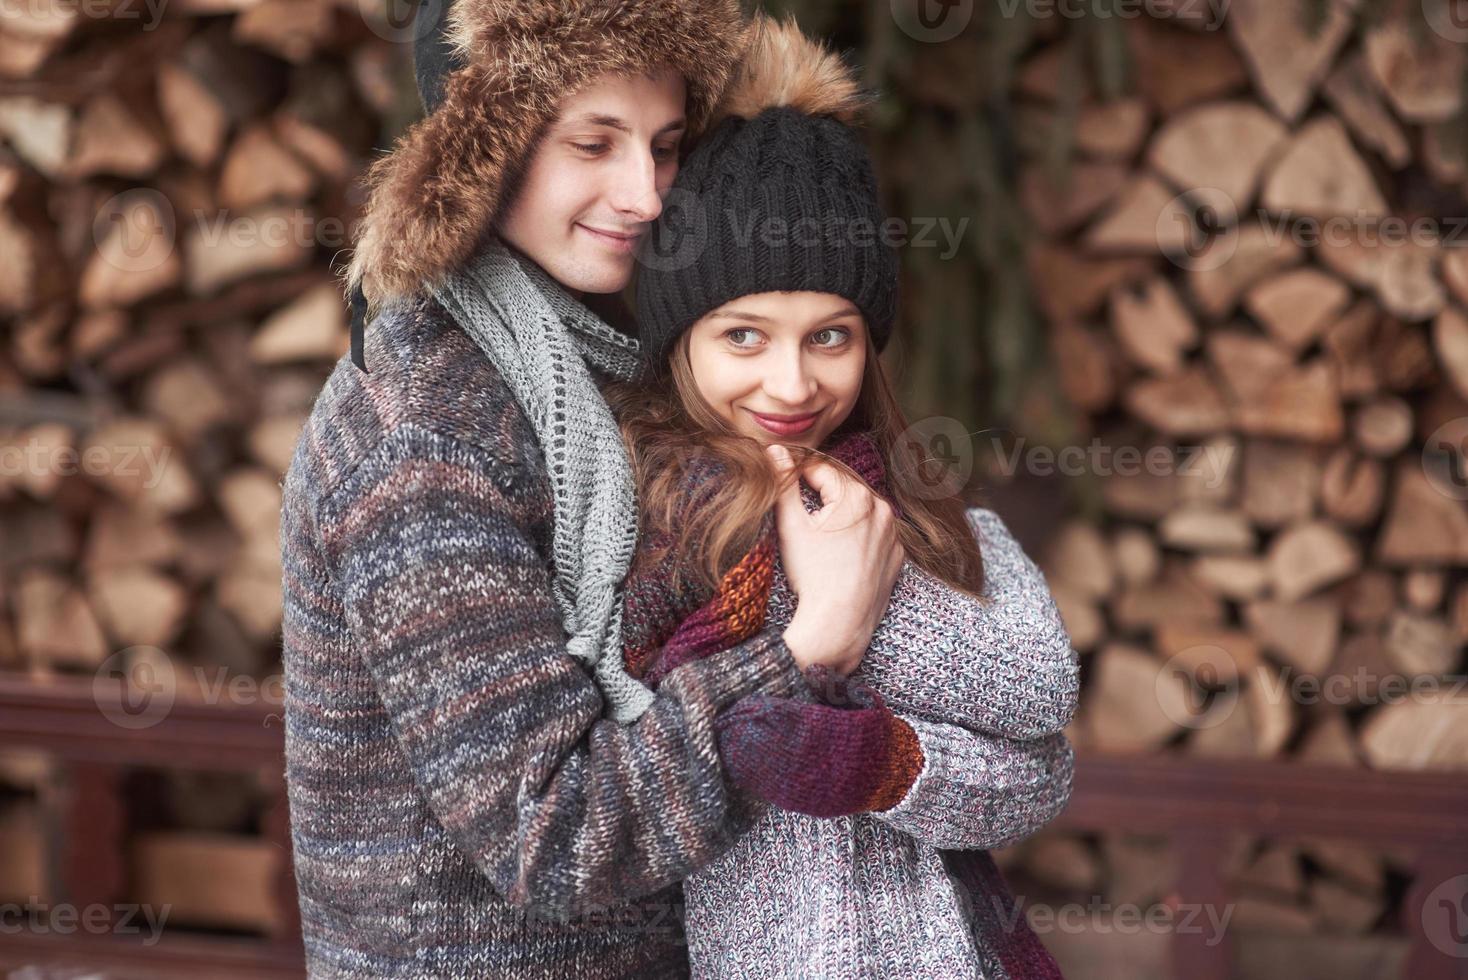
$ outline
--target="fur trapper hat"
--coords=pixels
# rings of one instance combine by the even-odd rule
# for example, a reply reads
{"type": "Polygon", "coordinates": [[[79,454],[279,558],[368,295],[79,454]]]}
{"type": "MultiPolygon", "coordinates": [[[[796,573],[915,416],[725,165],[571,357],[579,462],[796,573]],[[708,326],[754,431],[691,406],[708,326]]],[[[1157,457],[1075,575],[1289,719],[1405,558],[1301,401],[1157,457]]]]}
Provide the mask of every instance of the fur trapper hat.
{"type": "Polygon", "coordinates": [[[419,292],[471,258],[506,204],[505,195],[564,98],[605,74],[640,74],[666,67],[679,72],[686,79],[688,139],[705,127],[745,44],[747,28],[737,0],[444,0],[452,3],[445,15],[434,2],[419,9],[437,12],[440,21],[421,34],[415,54],[417,83],[429,114],[406,130],[390,153],[370,165],[364,178],[369,194],[345,277],[352,304],[352,359],[363,371],[362,332],[366,318],[391,299],[419,292]]]}

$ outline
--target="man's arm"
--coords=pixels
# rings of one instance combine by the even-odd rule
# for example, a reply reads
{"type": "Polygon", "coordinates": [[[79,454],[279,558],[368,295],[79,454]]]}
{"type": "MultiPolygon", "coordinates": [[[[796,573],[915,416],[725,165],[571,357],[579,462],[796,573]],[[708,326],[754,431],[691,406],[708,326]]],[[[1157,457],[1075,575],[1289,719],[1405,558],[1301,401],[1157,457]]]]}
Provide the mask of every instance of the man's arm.
{"type": "Polygon", "coordinates": [[[716,722],[721,756],[733,782],[756,798],[780,807],[822,818],[867,813],[935,848],[985,848],[1001,846],[1026,838],[1057,816],[1068,802],[1073,774],[1073,752],[1063,733],[1030,740],[1013,740],[893,712],[879,693],[858,681],[813,673],[810,689],[787,698],[756,696],[741,701],[722,712],[716,722]]]}
{"type": "Polygon", "coordinates": [[[328,562],[341,586],[354,648],[367,665],[424,797],[441,823],[508,901],[562,916],[649,893],[680,879],[724,850],[747,826],[747,816],[727,792],[712,725],[718,710],[752,692],[786,696],[803,680],[777,628],[667,677],[653,706],[630,727],[603,717],[603,699],[585,666],[565,653],[566,635],[552,595],[550,570],[524,525],[527,494],[535,492],[526,474],[484,448],[412,426],[397,429],[320,507],[317,515],[328,562]]]}

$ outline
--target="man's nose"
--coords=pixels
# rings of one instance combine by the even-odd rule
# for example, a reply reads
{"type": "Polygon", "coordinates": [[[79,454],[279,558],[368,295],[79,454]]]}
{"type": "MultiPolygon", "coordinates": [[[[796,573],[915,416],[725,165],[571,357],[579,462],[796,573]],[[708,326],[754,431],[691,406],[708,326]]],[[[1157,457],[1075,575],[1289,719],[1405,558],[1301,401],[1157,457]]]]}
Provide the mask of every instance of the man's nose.
{"type": "Polygon", "coordinates": [[[611,194],[611,203],[618,212],[633,220],[640,222],[652,222],[661,214],[663,205],[657,184],[657,163],[648,149],[627,155],[618,165],[611,194]]]}

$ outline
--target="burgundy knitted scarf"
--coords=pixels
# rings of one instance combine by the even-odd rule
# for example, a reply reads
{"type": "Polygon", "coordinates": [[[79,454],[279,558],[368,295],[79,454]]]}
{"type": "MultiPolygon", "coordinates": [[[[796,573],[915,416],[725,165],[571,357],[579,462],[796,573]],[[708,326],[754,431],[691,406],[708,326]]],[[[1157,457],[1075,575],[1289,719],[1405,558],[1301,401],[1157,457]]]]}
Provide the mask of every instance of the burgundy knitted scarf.
{"type": "MultiPolygon", "coordinates": [[[[710,590],[691,586],[672,589],[673,567],[646,560],[653,551],[669,552],[670,535],[656,531],[645,534],[624,591],[624,658],[628,673],[655,688],[673,669],[744,642],[763,629],[779,548],[772,512],[764,517],[753,548],[710,590]]],[[[998,960],[1008,977],[1052,980],[1062,977],[1057,964],[1029,926],[997,866],[987,850],[939,850],[950,875],[967,891],[975,939],[998,960]]],[[[902,517],[888,484],[881,450],[867,433],[838,431],[821,450],[850,467],[902,517]]],[[[915,739],[891,751],[891,773],[873,781],[847,813],[886,809],[900,801],[924,763],[915,739]]],[[[688,464],[682,500],[685,507],[700,507],[723,472],[722,465],[705,456],[688,464]]],[[[692,572],[692,557],[685,557],[681,582],[700,581],[692,572]]],[[[819,503],[813,492],[802,484],[808,508],[819,503]]],[[[821,710],[814,705],[791,710],[821,710]]],[[[912,732],[903,722],[896,728],[912,732]]]]}

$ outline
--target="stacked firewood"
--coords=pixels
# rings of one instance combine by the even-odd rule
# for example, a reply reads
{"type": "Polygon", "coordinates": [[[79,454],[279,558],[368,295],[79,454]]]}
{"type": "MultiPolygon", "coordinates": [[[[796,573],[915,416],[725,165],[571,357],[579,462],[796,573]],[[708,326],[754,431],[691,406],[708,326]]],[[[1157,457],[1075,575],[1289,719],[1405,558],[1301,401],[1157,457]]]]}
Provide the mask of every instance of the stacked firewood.
{"type": "MultiPolygon", "coordinates": [[[[1221,24],[1142,17],[1124,25],[1133,86],[1110,100],[1084,77],[1076,100],[1066,100],[1064,36],[1034,52],[1016,78],[1029,139],[1019,191],[1036,231],[1028,258],[1058,380],[1073,411],[1079,469],[1063,471],[1090,496],[1091,514],[1060,529],[1041,560],[1083,663],[1082,707],[1069,733],[1079,746],[1106,752],[1175,751],[1199,757],[1275,757],[1329,765],[1436,770],[1468,769],[1468,687],[1463,678],[1468,621],[1468,211],[1468,104],[1464,104],[1464,39],[1414,3],[1389,16],[1365,17],[1353,4],[1234,0],[1221,24]]],[[[1369,931],[1387,909],[1389,856],[1325,841],[1262,848],[1245,840],[1227,872],[1245,897],[1236,926],[1301,931],[1369,931]]],[[[1109,839],[1104,848],[1051,834],[1032,843],[1023,864],[1060,888],[1167,891],[1159,843],[1109,839]]]]}
{"type": "MultiPolygon", "coordinates": [[[[0,427],[0,668],[13,677],[124,675],[167,667],[176,698],[278,700],[281,588],[278,542],[280,486],[305,415],[348,340],[338,271],[360,203],[359,173],[417,109],[410,68],[411,37],[375,5],[323,0],[176,0],[170,4],[40,1],[8,6],[0,20],[0,427]]],[[[174,906],[175,921],[261,929],[279,920],[268,877],[279,851],[251,833],[266,802],[250,780],[162,776],[142,798],[159,820],[133,843],[131,897],[174,906]]],[[[20,795],[0,798],[0,901],[46,896],[45,799],[56,770],[43,758],[2,753],[0,783],[20,795]]]]}
{"type": "Polygon", "coordinates": [[[231,17],[204,3],[175,8],[152,31],[58,20],[5,26],[3,49],[34,54],[0,83],[0,245],[6,256],[0,303],[11,325],[0,348],[0,491],[8,617],[0,623],[0,663],[20,670],[92,669],[124,647],[151,646],[248,672],[275,661],[281,608],[277,532],[279,482],[325,370],[346,348],[345,312],[331,259],[346,246],[357,203],[353,182],[404,94],[400,73],[404,45],[389,44],[354,10],[321,2],[227,4],[231,17]]]}
{"type": "MultiPolygon", "coordinates": [[[[1142,20],[1131,26],[1140,95],[1080,107],[1069,168],[1058,174],[1037,157],[1022,177],[1023,195],[1039,230],[1030,258],[1060,380],[1076,414],[1105,520],[1074,523],[1059,533],[1044,561],[1078,650],[1092,655],[1079,739],[1098,748],[1131,750],[1173,744],[1197,753],[1270,756],[1317,743],[1376,766],[1418,768],[1468,766],[1468,697],[1402,697],[1375,689],[1389,677],[1410,685],[1414,695],[1459,673],[1468,630],[1468,494],[1461,468],[1468,425],[1468,138],[1462,88],[1464,49],[1425,27],[1391,19],[1357,29],[1344,4],[1315,29],[1289,3],[1233,4],[1222,33],[1142,20]],[[1224,693],[1223,720],[1186,703],[1193,687],[1224,693]],[[1305,675],[1322,680],[1319,705],[1299,692],[1305,675]],[[1179,667],[1152,684],[1158,662],[1179,667]]],[[[1042,50],[1017,82],[1032,99],[1034,127],[1053,125],[1054,58],[1042,50]]]]}

